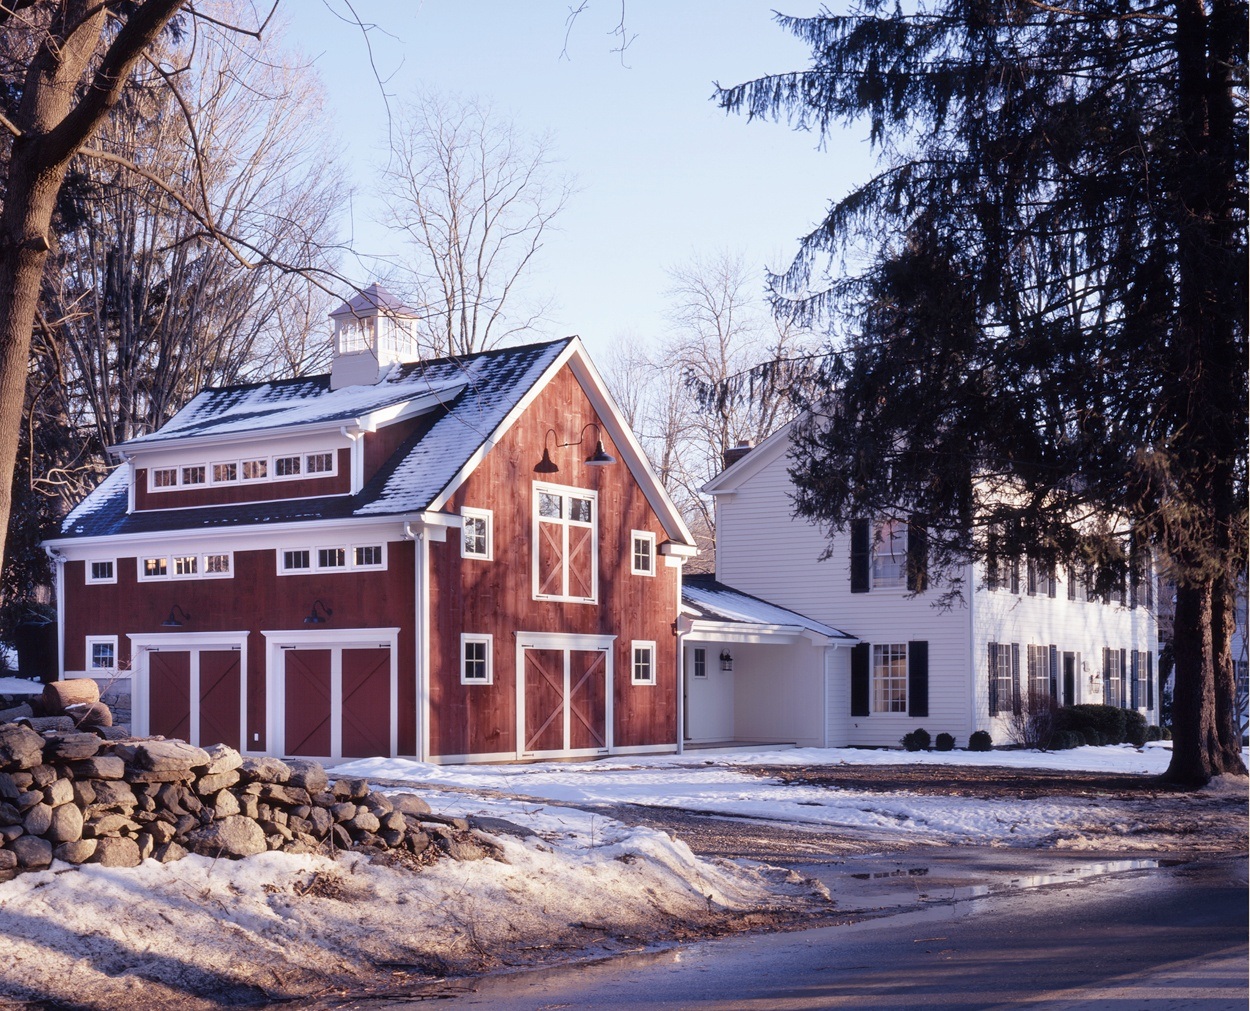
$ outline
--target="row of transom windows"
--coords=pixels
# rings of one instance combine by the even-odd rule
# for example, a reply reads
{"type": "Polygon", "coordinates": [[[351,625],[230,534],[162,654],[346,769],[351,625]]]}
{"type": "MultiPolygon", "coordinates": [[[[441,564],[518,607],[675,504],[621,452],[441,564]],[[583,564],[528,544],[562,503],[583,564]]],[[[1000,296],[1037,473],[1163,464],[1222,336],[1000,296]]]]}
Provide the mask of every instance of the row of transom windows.
{"type": "Polygon", "coordinates": [[[165,491],[198,486],[217,486],[294,479],[302,477],[332,477],[337,473],[336,454],[331,450],[318,452],[260,457],[188,464],[175,467],[153,468],[149,470],[148,488],[152,491],[165,491]]]}
{"type": "MultiPolygon", "coordinates": [[[[386,552],[384,543],[277,549],[277,566],[279,574],[294,574],[312,571],[343,571],[386,568],[386,552]]],[[[205,552],[201,553],[164,553],[141,556],[137,558],[137,577],[140,582],[170,579],[229,578],[235,574],[233,552],[205,552]]],[[[92,559],[86,565],[86,583],[91,584],[111,584],[117,582],[117,559],[92,559]]]]}

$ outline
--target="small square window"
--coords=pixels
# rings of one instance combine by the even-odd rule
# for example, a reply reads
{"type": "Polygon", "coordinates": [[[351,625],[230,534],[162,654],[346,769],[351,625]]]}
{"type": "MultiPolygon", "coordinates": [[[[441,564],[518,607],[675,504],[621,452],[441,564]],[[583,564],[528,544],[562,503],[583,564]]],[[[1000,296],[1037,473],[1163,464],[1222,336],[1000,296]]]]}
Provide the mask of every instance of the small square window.
{"type": "Polygon", "coordinates": [[[234,462],[227,463],[217,463],[212,465],[212,479],[214,484],[221,483],[232,483],[237,481],[238,477],[238,464],[234,462]]]}
{"type": "Polygon", "coordinates": [[[692,674],[694,678],[705,679],[707,676],[707,658],[706,649],[702,647],[698,647],[693,650],[692,663],[692,674]]]}
{"type": "Polygon", "coordinates": [[[181,483],[184,485],[197,485],[206,483],[207,468],[203,465],[196,465],[181,468],[181,483]]]}
{"type": "Polygon", "coordinates": [[[632,683],[638,685],[654,685],[656,681],[655,660],[655,643],[635,641],[632,644],[632,683]]]}
{"type": "Polygon", "coordinates": [[[86,660],[89,670],[117,670],[117,637],[88,637],[87,642],[86,660]]]}
{"type": "Polygon", "coordinates": [[[266,479],[268,475],[268,461],[264,459],[258,460],[244,461],[242,464],[242,477],[244,481],[261,480],[266,479]]]}
{"type": "Polygon", "coordinates": [[[342,568],[346,566],[346,552],[344,548],[340,547],[328,548],[318,549],[318,568],[342,568]]]}
{"type": "Polygon", "coordinates": [[[306,549],[284,550],[282,556],[282,567],[284,571],[292,571],[307,570],[311,568],[310,551],[306,549]]]}
{"type": "Polygon", "coordinates": [[[188,556],[175,556],[173,560],[174,566],[174,574],[178,576],[188,576],[198,574],[198,556],[193,555],[188,556]]]}
{"type": "Polygon", "coordinates": [[[285,477],[296,476],[301,473],[301,458],[297,456],[291,456],[287,457],[279,457],[274,460],[274,471],[276,477],[285,477]]]}
{"type": "Polygon", "coordinates": [[[161,557],[143,558],[143,574],[144,578],[158,578],[168,576],[168,562],[167,558],[161,557]]]}
{"type": "Polygon", "coordinates": [[[178,473],[176,468],[164,468],[160,469],[154,469],[150,472],[152,480],[152,487],[157,488],[171,488],[176,487],[178,473]]]}
{"type": "Polygon", "coordinates": [[[317,473],[332,473],[334,469],[333,453],[326,453],[308,454],[306,457],[306,473],[310,474],[317,473]]]}
{"type": "Polygon", "coordinates": [[[655,575],[655,535],[650,532],[634,530],[631,536],[632,545],[631,554],[631,574],[655,575]]]}
{"type": "Polygon", "coordinates": [[[115,563],[112,559],[92,561],[88,563],[87,583],[116,583],[115,563]]]}
{"type": "Polygon", "coordinates": [[[205,556],[205,560],[204,570],[206,574],[213,575],[229,575],[231,571],[231,554],[210,554],[205,556]]]}
{"type": "Polygon", "coordinates": [[[489,635],[480,635],[462,634],[461,639],[461,684],[493,684],[493,658],[492,653],[493,637],[489,635]]]}
{"type": "Polygon", "coordinates": [[[462,557],[491,560],[493,550],[492,541],[492,513],[487,510],[464,508],[462,512],[462,557]]]}
{"type": "Polygon", "coordinates": [[[383,549],[381,545],[366,545],[354,547],[354,567],[380,567],[384,565],[383,549]]]}

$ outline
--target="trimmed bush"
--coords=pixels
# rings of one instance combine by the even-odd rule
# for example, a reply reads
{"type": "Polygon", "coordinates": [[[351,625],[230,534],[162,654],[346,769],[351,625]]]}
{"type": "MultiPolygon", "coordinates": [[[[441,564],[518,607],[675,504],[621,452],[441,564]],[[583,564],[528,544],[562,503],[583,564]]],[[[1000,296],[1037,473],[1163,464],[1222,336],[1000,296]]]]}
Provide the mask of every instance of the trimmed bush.
{"type": "Polygon", "coordinates": [[[1160,731],[1161,735],[1161,740],[1170,741],[1172,740],[1172,732],[1170,727],[1162,727],[1160,731]]]}
{"type": "Polygon", "coordinates": [[[1158,741],[1162,739],[1161,731],[1159,727],[1154,725],[1149,725],[1146,729],[1146,737],[1147,741],[1158,741]]]}
{"type": "Polygon", "coordinates": [[[918,728],[906,735],[900,740],[906,750],[910,752],[920,751],[929,749],[931,741],[930,735],[922,728],[918,728]]]}
{"type": "Polygon", "coordinates": [[[1058,708],[1054,714],[1056,731],[1070,730],[1083,734],[1090,744],[1089,730],[1096,732],[1101,739],[1098,743],[1109,744],[1119,744],[1128,739],[1128,728],[1131,723],[1144,729],[1145,721],[1143,715],[1135,711],[1122,709],[1118,707],[1098,704],[1083,704],[1058,708]]]}
{"type": "Polygon", "coordinates": [[[951,734],[942,732],[938,734],[936,738],[936,750],[943,752],[947,752],[953,750],[955,745],[955,739],[951,734]]]}
{"type": "Polygon", "coordinates": [[[972,733],[969,738],[968,751],[985,752],[992,750],[992,739],[989,733],[983,730],[979,730],[972,733]]]}
{"type": "Polygon", "coordinates": [[[1064,730],[1055,732],[1052,736],[1050,743],[1050,749],[1055,751],[1071,749],[1085,745],[1085,737],[1075,731],[1064,730]]]}

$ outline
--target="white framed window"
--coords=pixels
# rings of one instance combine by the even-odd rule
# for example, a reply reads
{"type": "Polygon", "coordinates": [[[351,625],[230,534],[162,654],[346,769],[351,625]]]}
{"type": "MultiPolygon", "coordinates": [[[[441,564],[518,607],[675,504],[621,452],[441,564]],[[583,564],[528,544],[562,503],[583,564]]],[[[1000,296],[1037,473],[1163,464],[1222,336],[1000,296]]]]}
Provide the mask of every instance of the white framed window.
{"type": "Polygon", "coordinates": [[[118,667],[118,636],[86,636],[85,658],[86,666],[89,671],[116,671],[118,667]]]}
{"type": "Polygon", "coordinates": [[[493,514],[491,510],[463,507],[461,511],[462,518],[461,541],[461,557],[489,560],[493,558],[493,514]]]}
{"type": "Polygon", "coordinates": [[[237,462],[229,461],[230,462],[212,463],[211,468],[212,481],[213,485],[237,483],[239,467],[237,462]]]}
{"type": "Polygon", "coordinates": [[[878,525],[873,545],[872,568],[872,588],[907,587],[908,530],[906,521],[888,518],[878,525]]]}
{"type": "Polygon", "coordinates": [[[275,478],[285,478],[299,476],[301,472],[301,457],[297,456],[284,456],[274,458],[274,464],[273,471],[275,478]]]}
{"type": "Polygon", "coordinates": [[[533,502],[533,597],[539,599],[597,603],[597,493],[589,490],[535,483],[533,502]]]}
{"type": "Polygon", "coordinates": [[[199,570],[197,555],[178,555],[173,557],[173,575],[179,577],[185,577],[197,575],[199,570]]]}
{"type": "Polygon", "coordinates": [[[1018,644],[1000,643],[989,643],[988,664],[989,716],[1013,713],[1019,706],[1017,683],[1018,653],[1018,644]]]}
{"type": "Polygon", "coordinates": [[[489,634],[466,634],[461,634],[461,684],[482,684],[489,685],[493,683],[493,636],[489,634]]]}
{"type": "Polygon", "coordinates": [[[872,681],[873,689],[873,712],[890,713],[907,713],[907,647],[906,643],[874,644],[872,681]]]}
{"type": "Polygon", "coordinates": [[[307,549],[287,549],[279,552],[280,572],[299,572],[311,570],[311,551],[307,549]]]}
{"type": "Polygon", "coordinates": [[[116,571],[116,564],[114,559],[89,560],[86,564],[86,584],[113,584],[117,582],[116,571]]]}
{"type": "Polygon", "coordinates": [[[1051,699],[1050,663],[1050,650],[1048,646],[1028,644],[1026,653],[1027,675],[1027,690],[1030,709],[1043,705],[1051,699]]]}
{"type": "Polygon", "coordinates": [[[267,480],[269,471],[268,459],[257,459],[255,460],[245,460],[241,462],[241,470],[242,480],[247,481],[252,481],[267,480]]]}
{"type": "Polygon", "coordinates": [[[334,472],[334,454],[330,452],[320,452],[322,453],[306,454],[305,459],[305,474],[328,474],[334,472]]]}
{"type": "Polygon", "coordinates": [[[168,556],[155,556],[153,557],[145,557],[141,560],[139,568],[139,576],[140,580],[167,578],[169,570],[168,556]]]}
{"type": "Polygon", "coordinates": [[[345,568],[347,563],[346,556],[346,551],[344,547],[329,547],[317,549],[317,569],[334,569],[345,568]]]}
{"type": "Polygon", "coordinates": [[[693,649],[692,658],[692,677],[700,679],[707,679],[707,652],[705,647],[697,647],[693,649]]]}
{"type": "Polygon", "coordinates": [[[631,574],[646,575],[651,576],[655,575],[656,537],[653,532],[633,530],[631,534],[631,574]]]}
{"type": "Polygon", "coordinates": [[[352,568],[384,568],[386,564],[384,548],[381,544],[374,545],[357,545],[352,548],[352,568]]]}
{"type": "Polygon", "coordinates": [[[204,555],[203,575],[208,576],[228,576],[232,574],[232,555],[228,553],[217,553],[204,555]]]}
{"type": "Polygon", "coordinates": [[[158,489],[163,490],[176,487],[178,482],[178,468],[154,468],[149,471],[150,480],[149,487],[154,490],[158,489]]]}
{"type": "Polygon", "coordinates": [[[185,466],[181,468],[180,476],[181,484],[185,486],[205,484],[207,479],[207,465],[199,464],[197,465],[185,466]]]}
{"type": "Polygon", "coordinates": [[[138,566],[138,581],[147,581],[173,579],[216,578],[229,578],[233,575],[232,552],[213,552],[209,553],[182,553],[166,555],[141,557],[138,566]]]}
{"type": "Polygon", "coordinates": [[[642,641],[634,640],[631,644],[631,683],[638,685],[654,685],[656,681],[656,669],[655,665],[656,645],[654,641],[642,641]]]}

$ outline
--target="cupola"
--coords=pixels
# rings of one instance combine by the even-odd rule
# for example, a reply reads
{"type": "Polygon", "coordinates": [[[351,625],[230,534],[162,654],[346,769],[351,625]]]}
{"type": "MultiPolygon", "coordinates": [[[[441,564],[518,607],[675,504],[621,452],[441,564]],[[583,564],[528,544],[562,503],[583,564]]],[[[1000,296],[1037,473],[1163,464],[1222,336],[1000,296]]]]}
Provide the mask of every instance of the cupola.
{"type": "Polygon", "coordinates": [[[404,305],[383,287],[375,282],[329,314],[334,324],[334,343],[331,374],[331,389],[338,389],[347,386],[377,384],[393,364],[416,361],[419,357],[416,335],[417,313],[404,305]]]}

